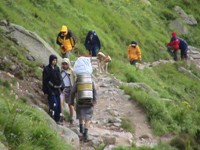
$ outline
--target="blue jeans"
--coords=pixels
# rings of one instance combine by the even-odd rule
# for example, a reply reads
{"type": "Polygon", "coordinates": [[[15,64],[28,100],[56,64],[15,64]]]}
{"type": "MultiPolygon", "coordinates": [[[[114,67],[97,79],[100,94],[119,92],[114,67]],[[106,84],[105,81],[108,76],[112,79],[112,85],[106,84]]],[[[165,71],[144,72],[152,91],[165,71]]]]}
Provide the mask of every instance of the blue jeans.
{"type": "Polygon", "coordinates": [[[60,95],[49,95],[48,98],[49,106],[49,110],[50,112],[54,111],[54,115],[51,117],[56,121],[54,122],[58,122],[60,119],[61,108],[60,103],[60,95]]]}
{"type": "Polygon", "coordinates": [[[97,56],[98,50],[99,52],[99,47],[97,46],[93,47],[92,47],[90,51],[90,52],[92,55],[93,56],[97,56]]]}

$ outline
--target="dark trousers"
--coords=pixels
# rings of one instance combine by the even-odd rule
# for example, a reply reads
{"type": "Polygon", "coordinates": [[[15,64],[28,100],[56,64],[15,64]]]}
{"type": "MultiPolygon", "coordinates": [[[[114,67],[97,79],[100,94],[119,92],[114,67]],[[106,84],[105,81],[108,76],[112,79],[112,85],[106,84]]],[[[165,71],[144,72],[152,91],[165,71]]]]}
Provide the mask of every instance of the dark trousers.
{"type": "Polygon", "coordinates": [[[61,109],[60,102],[60,95],[49,95],[48,98],[49,105],[49,109],[50,113],[53,111],[54,111],[54,115],[51,117],[56,121],[54,122],[58,122],[60,118],[61,109]]]}
{"type": "Polygon", "coordinates": [[[137,65],[135,64],[139,61],[137,60],[134,60],[130,61],[131,66],[132,65],[137,65]]]}
{"type": "Polygon", "coordinates": [[[187,49],[181,49],[181,58],[182,60],[186,60],[187,58],[187,49]]]}
{"type": "Polygon", "coordinates": [[[174,50],[173,52],[174,56],[174,60],[177,61],[178,61],[178,50],[174,50]]]}
{"type": "Polygon", "coordinates": [[[93,47],[92,47],[90,51],[90,53],[93,57],[97,56],[98,50],[99,52],[99,47],[97,46],[93,47]]]}

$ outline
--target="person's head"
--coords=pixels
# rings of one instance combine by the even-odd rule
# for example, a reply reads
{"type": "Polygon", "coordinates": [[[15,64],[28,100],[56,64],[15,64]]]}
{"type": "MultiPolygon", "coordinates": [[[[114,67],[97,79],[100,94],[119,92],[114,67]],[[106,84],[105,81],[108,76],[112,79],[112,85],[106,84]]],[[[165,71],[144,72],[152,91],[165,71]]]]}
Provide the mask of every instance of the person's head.
{"type": "Polygon", "coordinates": [[[68,29],[67,26],[63,25],[61,28],[61,31],[60,32],[64,35],[66,35],[68,33],[68,29]]]}
{"type": "Polygon", "coordinates": [[[176,32],[172,32],[171,35],[172,37],[176,37],[177,36],[176,32]]]}
{"type": "Polygon", "coordinates": [[[62,69],[66,70],[70,69],[71,65],[70,64],[70,60],[67,58],[63,58],[62,63],[62,69]]]}
{"type": "Polygon", "coordinates": [[[52,54],[51,56],[50,54],[49,61],[49,65],[55,66],[57,62],[57,58],[56,55],[52,54]]]}
{"type": "Polygon", "coordinates": [[[136,47],[137,46],[137,42],[136,41],[132,41],[131,44],[132,47],[136,47]]]}

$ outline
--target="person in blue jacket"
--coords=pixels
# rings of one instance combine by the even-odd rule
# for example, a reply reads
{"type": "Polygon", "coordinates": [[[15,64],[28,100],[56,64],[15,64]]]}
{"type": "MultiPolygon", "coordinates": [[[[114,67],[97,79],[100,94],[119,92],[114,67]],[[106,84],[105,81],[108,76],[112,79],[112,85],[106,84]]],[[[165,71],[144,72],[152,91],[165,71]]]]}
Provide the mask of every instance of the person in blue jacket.
{"type": "Polygon", "coordinates": [[[97,56],[97,54],[101,47],[100,41],[98,36],[95,31],[91,30],[90,30],[87,35],[85,40],[85,44],[84,42],[85,48],[89,51],[89,55],[90,54],[93,56],[97,56]]]}
{"type": "Polygon", "coordinates": [[[181,59],[183,60],[187,60],[187,57],[188,45],[185,40],[184,40],[180,38],[179,39],[180,43],[179,41],[179,48],[181,51],[181,59]]]}

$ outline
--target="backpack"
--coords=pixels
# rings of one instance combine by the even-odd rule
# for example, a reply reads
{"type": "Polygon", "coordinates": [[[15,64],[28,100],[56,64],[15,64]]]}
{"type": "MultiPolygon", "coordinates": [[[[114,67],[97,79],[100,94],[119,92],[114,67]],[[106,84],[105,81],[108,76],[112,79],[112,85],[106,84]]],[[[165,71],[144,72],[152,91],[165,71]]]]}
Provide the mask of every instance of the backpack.
{"type": "Polygon", "coordinates": [[[179,44],[179,48],[182,49],[187,49],[188,45],[186,41],[181,38],[178,38],[180,42],[179,44]]]}

